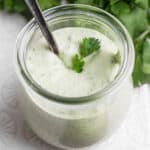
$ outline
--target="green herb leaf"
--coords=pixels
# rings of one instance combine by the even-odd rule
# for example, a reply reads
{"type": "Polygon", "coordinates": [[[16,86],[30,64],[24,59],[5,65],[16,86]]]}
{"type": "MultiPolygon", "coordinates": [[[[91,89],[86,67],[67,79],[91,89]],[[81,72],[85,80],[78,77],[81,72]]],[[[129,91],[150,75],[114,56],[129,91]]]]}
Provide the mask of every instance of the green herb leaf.
{"type": "Polygon", "coordinates": [[[78,73],[82,72],[83,71],[83,67],[85,63],[83,59],[77,54],[73,56],[72,59],[72,69],[76,71],[78,73]]]}
{"type": "Polygon", "coordinates": [[[27,7],[24,1],[20,0],[14,0],[14,6],[13,7],[14,11],[18,12],[19,13],[23,12],[27,10],[27,7]]]}
{"type": "Polygon", "coordinates": [[[59,0],[38,0],[41,8],[44,9],[46,9],[59,5],[61,1],[59,0]]]}
{"type": "Polygon", "coordinates": [[[13,10],[13,0],[4,0],[4,5],[6,10],[11,11],[13,10]]]}
{"type": "Polygon", "coordinates": [[[0,9],[3,9],[4,5],[4,0],[0,0],[0,9]]]}
{"type": "Polygon", "coordinates": [[[100,48],[100,41],[98,39],[94,38],[84,38],[81,43],[80,46],[80,54],[82,58],[83,56],[83,58],[87,56],[88,56],[94,52],[98,51],[100,48]]]}
{"type": "Polygon", "coordinates": [[[116,15],[119,16],[121,14],[128,14],[130,12],[130,8],[128,4],[123,1],[120,1],[111,6],[111,12],[116,15]]]}
{"type": "Polygon", "coordinates": [[[141,85],[141,81],[142,71],[141,65],[142,67],[142,62],[141,55],[137,55],[136,57],[134,71],[132,75],[133,79],[134,86],[138,86],[141,85]]]}
{"type": "Polygon", "coordinates": [[[148,23],[150,26],[150,8],[148,8],[147,11],[147,17],[148,23]]]}
{"type": "Polygon", "coordinates": [[[147,38],[144,43],[143,52],[143,64],[142,68],[143,66],[143,71],[145,74],[149,74],[150,76],[150,42],[147,38]]]}
{"type": "Polygon", "coordinates": [[[133,38],[136,38],[140,34],[146,30],[148,25],[147,16],[146,10],[144,10],[140,8],[138,8],[134,9],[130,14],[125,14],[121,16],[120,17],[121,20],[123,21],[131,35],[132,35],[133,38]],[[139,23],[140,21],[141,23],[139,23]],[[142,19],[142,22],[141,21],[142,19]]]}
{"type": "MultiPolygon", "coordinates": [[[[90,5],[94,4],[94,0],[74,0],[76,4],[77,3],[86,4],[92,4],[90,5]]],[[[71,1],[73,0],[69,0],[71,1]]]]}
{"type": "Polygon", "coordinates": [[[142,60],[141,55],[137,55],[136,58],[134,70],[133,75],[132,73],[133,79],[132,77],[135,88],[136,87],[141,86],[141,85],[146,83],[150,83],[150,74],[145,74],[142,69],[142,60]]]}
{"type": "Polygon", "coordinates": [[[100,48],[100,41],[98,39],[94,38],[85,38],[81,41],[80,45],[79,54],[74,55],[72,58],[72,69],[76,71],[78,73],[82,72],[83,70],[84,65],[85,63],[84,58],[88,56],[94,52],[98,51],[100,48]]]}
{"type": "Polygon", "coordinates": [[[144,9],[147,9],[148,8],[148,4],[149,0],[135,0],[135,3],[140,6],[144,9]]]}
{"type": "Polygon", "coordinates": [[[122,0],[110,0],[110,5],[113,5],[122,0]]]}

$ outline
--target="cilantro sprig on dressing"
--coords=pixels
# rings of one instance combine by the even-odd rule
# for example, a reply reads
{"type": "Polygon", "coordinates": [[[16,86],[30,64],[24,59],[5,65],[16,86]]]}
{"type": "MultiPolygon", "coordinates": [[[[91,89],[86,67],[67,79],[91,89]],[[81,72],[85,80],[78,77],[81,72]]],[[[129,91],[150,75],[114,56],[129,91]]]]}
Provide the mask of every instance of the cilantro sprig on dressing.
{"type": "Polygon", "coordinates": [[[79,54],[75,54],[72,58],[72,69],[78,73],[82,72],[83,70],[84,64],[85,66],[85,62],[84,58],[100,50],[100,41],[98,39],[90,37],[91,38],[85,38],[81,41],[79,50],[79,54]]]}

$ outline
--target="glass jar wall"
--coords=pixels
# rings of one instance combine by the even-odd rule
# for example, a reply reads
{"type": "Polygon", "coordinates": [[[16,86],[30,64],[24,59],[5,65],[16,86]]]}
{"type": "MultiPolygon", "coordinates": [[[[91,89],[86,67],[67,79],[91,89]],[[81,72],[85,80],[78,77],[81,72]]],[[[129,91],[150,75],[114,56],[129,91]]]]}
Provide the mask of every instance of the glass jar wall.
{"type": "Polygon", "coordinates": [[[105,139],[111,135],[119,126],[129,108],[133,93],[133,88],[131,78],[134,62],[134,50],[132,41],[128,33],[122,24],[115,18],[103,10],[93,7],[85,5],[64,5],[50,9],[44,12],[44,15],[49,25],[49,28],[53,31],[66,27],[79,27],[90,28],[98,31],[105,35],[115,43],[121,52],[121,68],[114,81],[103,89],[91,95],[82,97],[65,97],[54,94],[44,89],[33,80],[27,68],[25,59],[29,42],[35,34],[39,32],[38,26],[34,20],[32,20],[27,24],[18,37],[16,45],[16,67],[17,73],[22,85],[22,89],[20,89],[21,96],[19,102],[21,108],[29,125],[38,136],[48,143],[58,147],[67,149],[76,148],[80,148],[89,146],[105,139]]]}

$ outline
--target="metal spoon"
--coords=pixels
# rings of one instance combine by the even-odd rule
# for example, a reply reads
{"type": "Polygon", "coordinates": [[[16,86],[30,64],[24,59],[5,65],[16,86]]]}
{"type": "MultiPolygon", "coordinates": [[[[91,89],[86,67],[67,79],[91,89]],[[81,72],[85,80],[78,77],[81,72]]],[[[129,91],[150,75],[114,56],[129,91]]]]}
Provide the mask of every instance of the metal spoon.
{"type": "Polygon", "coordinates": [[[37,1],[38,0],[25,0],[26,3],[29,9],[35,18],[37,22],[38,23],[41,30],[43,34],[49,45],[49,46],[56,55],[59,55],[58,47],[57,46],[53,36],[51,32],[49,31],[48,26],[43,16],[39,5],[37,1]]]}

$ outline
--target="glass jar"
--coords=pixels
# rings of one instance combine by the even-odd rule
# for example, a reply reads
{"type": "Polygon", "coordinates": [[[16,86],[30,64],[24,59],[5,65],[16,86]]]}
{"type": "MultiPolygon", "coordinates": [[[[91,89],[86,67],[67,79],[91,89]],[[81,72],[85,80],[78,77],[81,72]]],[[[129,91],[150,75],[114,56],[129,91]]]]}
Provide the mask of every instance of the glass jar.
{"type": "Polygon", "coordinates": [[[131,75],[134,64],[134,49],[132,41],[125,27],[114,17],[108,13],[100,9],[91,6],[74,4],[76,5],[64,5],[49,9],[44,12],[44,15],[49,25],[51,31],[66,27],[81,27],[94,29],[104,34],[116,44],[121,49],[121,69],[113,82],[103,89],[89,96],[79,97],[65,97],[57,95],[45,90],[32,79],[26,65],[26,55],[28,44],[32,37],[39,29],[35,20],[33,19],[26,25],[19,35],[16,44],[16,57],[15,55],[17,73],[22,85],[22,89],[20,89],[20,98],[19,103],[22,110],[28,123],[34,132],[42,139],[48,143],[60,148],[70,149],[75,148],[80,148],[89,146],[103,140],[111,135],[119,126],[128,110],[133,93],[133,89],[131,75]]]}

